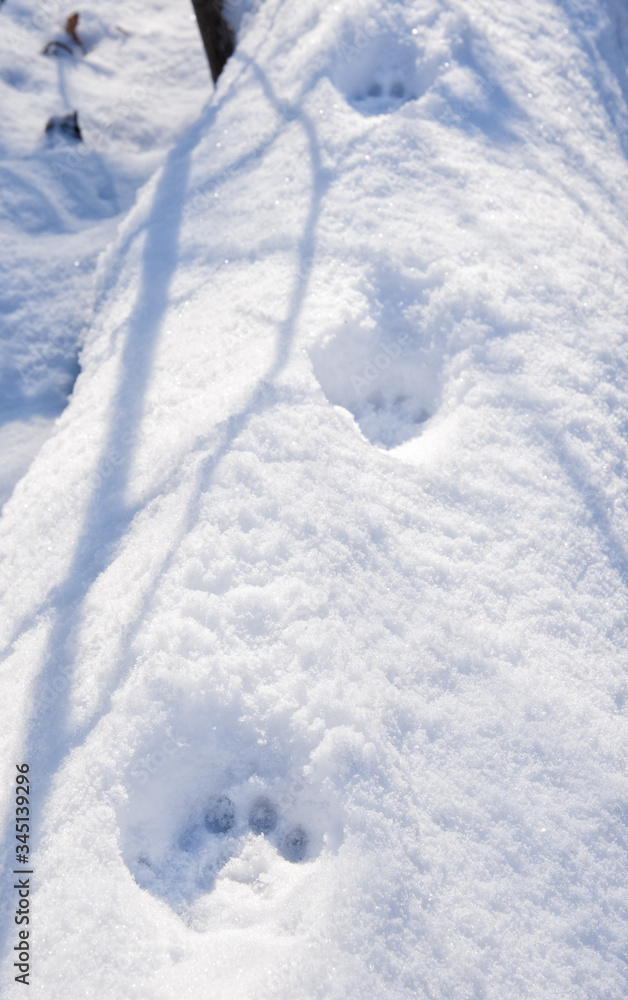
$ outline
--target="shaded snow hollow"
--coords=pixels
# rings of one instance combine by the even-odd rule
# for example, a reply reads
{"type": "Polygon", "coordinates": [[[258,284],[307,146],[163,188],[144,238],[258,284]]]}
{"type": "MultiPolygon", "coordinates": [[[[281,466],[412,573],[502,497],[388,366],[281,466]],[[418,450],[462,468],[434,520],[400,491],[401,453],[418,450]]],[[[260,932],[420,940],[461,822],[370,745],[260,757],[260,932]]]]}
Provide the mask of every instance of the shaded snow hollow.
{"type": "MultiPolygon", "coordinates": [[[[73,396],[2,511],[2,693],[6,886],[11,865],[13,762],[30,760],[34,792],[33,995],[47,998],[221,998],[431,1000],[616,1000],[626,994],[628,786],[626,775],[627,363],[626,17],[619,2],[394,3],[245,2],[235,7],[239,44],[214,93],[146,181],[98,263],[92,312],[73,396]]],[[[18,996],[11,963],[14,929],[5,907],[3,996],[18,996]]],[[[133,59],[114,66],[121,87],[133,59]]],[[[144,4],[134,23],[151,35],[144,4]]]]}

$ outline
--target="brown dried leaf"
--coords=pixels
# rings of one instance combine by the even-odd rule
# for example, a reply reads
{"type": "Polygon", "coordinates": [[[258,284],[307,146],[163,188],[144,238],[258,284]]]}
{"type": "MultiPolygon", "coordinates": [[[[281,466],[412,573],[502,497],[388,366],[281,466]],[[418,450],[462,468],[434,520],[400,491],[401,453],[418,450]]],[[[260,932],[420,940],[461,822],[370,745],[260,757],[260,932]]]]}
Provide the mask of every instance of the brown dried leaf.
{"type": "Polygon", "coordinates": [[[72,38],[76,45],[82,48],[82,43],[76,31],[79,19],[79,13],[73,13],[67,17],[65,25],[65,30],[70,36],[72,38]]]}

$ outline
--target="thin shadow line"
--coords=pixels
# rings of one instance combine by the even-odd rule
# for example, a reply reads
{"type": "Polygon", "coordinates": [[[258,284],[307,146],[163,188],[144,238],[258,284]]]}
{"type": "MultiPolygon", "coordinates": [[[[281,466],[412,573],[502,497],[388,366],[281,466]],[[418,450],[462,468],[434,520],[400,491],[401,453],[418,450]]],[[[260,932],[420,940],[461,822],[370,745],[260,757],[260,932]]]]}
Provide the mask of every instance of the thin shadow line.
{"type": "MultiPolygon", "coordinates": [[[[278,332],[274,357],[268,369],[239,411],[218,425],[219,445],[203,462],[198,473],[194,499],[190,500],[189,513],[160,570],[156,573],[153,585],[145,595],[135,626],[127,634],[125,653],[129,650],[138,632],[145,613],[157,591],[161,580],[171,566],[181,541],[200,519],[200,508],[203,494],[208,490],[218,467],[235,440],[246,427],[252,417],[271,407],[276,400],[275,382],[288,360],[297,322],[308,290],[315,250],[315,238],[322,200],[327,188],[327,180],[322,171],[318,140],[314,125],[306,114],[299,112],[290,120],[302,126],[308,139],[312,177],[312,195],[307,219],[297,249],[299,262],[292,290],[286,319],[278,324],[278,332]]],[[[249,63],[258,78],[269,102],[277,109],[279,102],[265,73],[251,59],[249,63]]]]}
{"type": "MultiPolygon", "coordinates": [[[[64,677],[65,686],[49,708],[32,716],[24,743],[36,782],[37,794],[30,813],[33,826],[37,831],[41,814],[59,764],[71,749],[84,738],[84,728],[72,737],[67,734],[68,703],[73,660],[65,651],[66,640],[80,621],[80,614],[85,596],[108,562],[108,554],[126,532],[134,512],[125,505],[124,494],[134,450],[127,446],[110,476],[94,490],[73,559],[64,582],[53,590],[33,620],[47,611],[57,611],[43,658],[44,666],[35,682],[34,705],[45,705],[50,682],[64,677]]],[[[177,265],[178,236],[184,209],[191,151],[198,142],[205,121],[201,117],[169,155],[158,182],[146,234],[142,264],[142,282],[134,308],[128,321],[126,339],[121,359],[121,377],[115,397],[112,401],[109,430],[101,452],[101,460],[119,448],[121,438],[132,441],[141,420],[144,394],[149,380],[162,319],[168,304],[168,292],[177,265]]],[[[11,866],[6,845],[1,872],[8,879],[11,866]]],[[[10,926],[7,921],[2,933],[2,945],[5,945],[10,926]]],[[[8,815],[3,844],[9,844],[8,832],[11,819],[8,815]]]]}
{"type": "Polygon", "coordinates": [[[592,482],[581,458],[575,454],[566,441],[566,434],[547,425],[540,431],[553,452],[560,467],[579,495],[588,514],[591,524],[599,538],[600,548],[606,559],[621,581],[624,589],[628,592],[628,544],[619,534],[613,525],[608,512],[608,503],[602,489],[592,482]]]}
{"type": "MultiPolygon", "coordinates": [[[[122,437],[133,436],[141,421],[144,397],[152,368],[159,331],[169,300],[169,289],[177,263],[178,236],[184,208],[190,155],[206,123],[202,118],[169,156],[157,189],[146,234],[142,268],[142,285],[130,319],[121,361],[121,378],[112,406],[112,415],[107,440],[101,453],[104,457],[116,450],[122,437]],[[172,191],[177,192],[176,202],[172,202],[172,191]]],[[[314,125],[304,113],[293,120],[302,126],[308,139],[312,177],[312,197],[306,222],[296,250],[299,262],[292,289],[287,317],[279,324],[274,358],[243,407],[222,424],[220,446],[203,462],[187,519],[160,569],[136,619],[136,626],[127,633],[124,653],[128,651],[141,623],[146,609],[178,548],[178,542],[199,519],[201,498],[210,485],[217,468],[233,442],[254,415],[272,406],[275,400],[275,382],[287,361],[309,284],[320,206],[326,187],[314,125]]],[[[59,673],[70,678],[74,666],[71,656],[65,670],[60,670],[60,661],[66,659],[65,642],[79,622],[85,594],[109,563],[109,552],[121,540],[135,513],[123,501],[134,449],[126,448],[105,486],[97,489],[92,496],[74,557],[64,583],[56,588],[40,611],[55,608],[57,616],[48,642],[44,668],[35,682],[41,692],[59,673]]],[[[68,714],[69,684],[62,696],[54,701],[57,718],[53,727],[49,715],[32,723],[24,745],[30,747],[38,784],[39,803],[32,816],[36,826],[59,766],[74,746],[84,743],[104,714],[100,713],[70,737],[65,731],[68,714]]],[[[277,109],[281,106],[264,72],[249,60],[269,102],[277,109]]]]}

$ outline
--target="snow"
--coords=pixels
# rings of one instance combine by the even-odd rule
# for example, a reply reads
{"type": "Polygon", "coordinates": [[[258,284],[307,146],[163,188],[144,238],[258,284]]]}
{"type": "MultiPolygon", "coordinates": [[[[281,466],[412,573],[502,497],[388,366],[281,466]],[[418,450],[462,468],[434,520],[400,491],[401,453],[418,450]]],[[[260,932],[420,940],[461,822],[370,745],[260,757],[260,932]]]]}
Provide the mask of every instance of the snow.
{"type": "Polygon", "coordinates": [[[3,7],[0,47],[0,89],[2,113],[0,140],[0,222],[9,252],[0,263],[0,313],[2,317],[1,392],[2,448],[22,450],[23,461],[12,461],[0,479],[0,504],[5,501],[41,443],[44,425],[50,432],[78,373],[77,357],[91,308],[94,271],[99,254],[113,238],[121,216],[129,210],[137,190],[160,165],[167,151],[205,102],[206,69],[198,47],[196,26],[187,12],[174,13],[156,5],[147,26],[143,5],[126,5],[122,14],[118,5],[106,2],[80,14],[78,33],[86,52],[81,53],[64,32],[65,10],[55,1],[34,10],[31,4],[11,2],[3,7]],[[47,120],[78,110],[83,143],[76,143],[44,130],[47,120]],[[47,42],[58,38],[66,47],[59,56],[41,54],[47,42]],[[163,101],[168,100],[168,116],[163,115],[163,101]]]}
{"type": "MultiPolygon", "coordinates": [[[[626,191],[628,17],[618,1],[461,3],[243,2],[228,4],[238,45],[213,93],[190,11],[153,2],[121,12],[107,2],[84,14],[86,55],[32,58],[54,31],[18,3],[0,10],[29,52],[3,42],[2,206],[17,252],[3,261],[2,454],[2,706],[5,836],[3,879],[10,885],[14,763],[29,760],[34,792],[33,993],[42,997],[259,998],[619,998],[626,993],[626,668],[627,504],[626,191]],[[85,169],[54,175],[69,146],[44,143],[45,120],[76,108],[84,131],[85,169]],[[111,114],[156,65],[166,68],[125,113],[111,114]]],[[[15,941],[10,898],[4,912],[3,996],[18,996],[10,954],[15,941]]]]}

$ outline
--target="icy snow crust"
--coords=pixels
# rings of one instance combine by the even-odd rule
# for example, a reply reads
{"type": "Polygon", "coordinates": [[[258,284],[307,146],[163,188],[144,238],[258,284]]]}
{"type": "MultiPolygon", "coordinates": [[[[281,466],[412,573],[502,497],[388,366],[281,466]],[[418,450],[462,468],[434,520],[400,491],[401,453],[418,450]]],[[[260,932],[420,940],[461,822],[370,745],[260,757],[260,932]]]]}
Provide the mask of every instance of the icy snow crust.
{"type": "MultiPolygon", "coordinates": [[[[626,776],[627,370],[626,18],[620,3],[371,3],[268,0],[233,8],[239,42],[214,95],[143,188],[99,265],[97,301],[71,402],[3,509],[2,723],[7,870],[11,866],[13,762],[30,760],[37,800],[32,995],[56,998],[431,998],[618,998],[626,995],[628,788],[626,776]]],[[[11,915],[5,913],[4,996],[14,996],[11,915]]]]}

